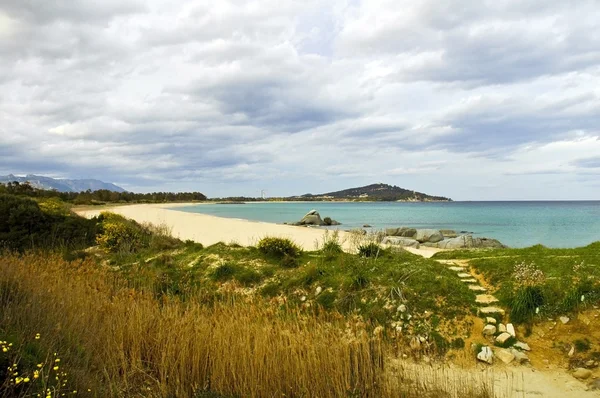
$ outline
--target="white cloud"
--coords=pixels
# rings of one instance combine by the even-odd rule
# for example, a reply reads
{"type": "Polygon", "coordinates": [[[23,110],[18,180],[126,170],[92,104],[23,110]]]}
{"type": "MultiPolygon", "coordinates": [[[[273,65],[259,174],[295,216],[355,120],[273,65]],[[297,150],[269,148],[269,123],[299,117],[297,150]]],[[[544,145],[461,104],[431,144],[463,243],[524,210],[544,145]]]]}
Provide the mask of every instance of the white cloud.
{"type": "Polygon", "coordinates": [[[460,199],[541,197],[554,198],[567,193],[576,198],[597,198],[598,188],[589,177],[598,153],[600,90],[596,83],[600,75],[600,33],[596,30],[599,5],[591,0],[571,4],[557,1],[447,2],[317,0],[206,1],[66,1],[6,0],[0,8],[0,173],[43,173],[68,177],[92,177],[119,182],[131,189],[204,189],[210,195],[253,194],[267,188],[273,194],[316,193],[380,180],[416,190],[460,199]],[[552,182],[559,181],[569,189],[557,193],[552,182]]]}

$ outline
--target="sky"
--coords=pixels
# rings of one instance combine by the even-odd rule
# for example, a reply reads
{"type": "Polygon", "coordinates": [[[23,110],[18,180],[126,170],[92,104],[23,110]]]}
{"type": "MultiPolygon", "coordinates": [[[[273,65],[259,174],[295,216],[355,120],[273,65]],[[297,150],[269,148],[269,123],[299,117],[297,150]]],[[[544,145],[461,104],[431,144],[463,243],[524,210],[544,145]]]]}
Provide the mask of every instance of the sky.
{"type": "Polygon", "coordinates": [[[263,0],[259,1],[121,0],[0,0],[0,174],[39,174],[62,178],[97,178],[134,191],[200,191],[209,196],[259,196],[262,189],[270,196],[318,193],[381,182],[458,200],[600,199],[600,2],[552,0],[435,1],[431,0],[263,0]]]}

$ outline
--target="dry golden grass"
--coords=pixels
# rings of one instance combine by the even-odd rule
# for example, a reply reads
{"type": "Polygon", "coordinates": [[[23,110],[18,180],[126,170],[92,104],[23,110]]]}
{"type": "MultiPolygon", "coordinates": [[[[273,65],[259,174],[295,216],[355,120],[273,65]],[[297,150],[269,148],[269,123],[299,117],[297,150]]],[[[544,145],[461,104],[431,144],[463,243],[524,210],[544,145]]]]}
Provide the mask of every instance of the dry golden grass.
{"type": "Polygon", "coordinates": [[[60,352],[75,389],[94,396],[188,397],[206,389],[230,397],[338,397],[349,396],[372,397],[421,396],[493,396],[492,383],[484,379],[458,384],[443,377],[427,386],[409,381],[415,375],[387,365],[385,344],[359,324],[350,324],[339,315],[306,316],[290,309],[283,310],[260,303],[236,302],[233,298],[229,302],[210,305],[191,299],[183,302],[171,297],[155,298],[152,294],[130,288],[117,275],[101,269],[92,261],[65,262],[59,256],[28,254],[23,256],[7,255],[0,257],[0,330],[30,337],[40,332],[49,351],[60,352]]]}

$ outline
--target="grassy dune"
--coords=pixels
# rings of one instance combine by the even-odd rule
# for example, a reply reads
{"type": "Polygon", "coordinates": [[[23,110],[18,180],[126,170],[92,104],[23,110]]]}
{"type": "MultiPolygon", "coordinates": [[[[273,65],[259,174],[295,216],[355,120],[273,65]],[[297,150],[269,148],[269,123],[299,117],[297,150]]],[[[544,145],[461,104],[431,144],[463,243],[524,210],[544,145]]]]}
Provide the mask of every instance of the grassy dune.
{"type": "MultiPolygon", "coordinates": [[[[441,380],[421,375],[427,386],[409,379],[410,373],[390,370],[386,363],[387,346],[382,339],[362,322],[351,322],[336,314],[306,315],[292,309],[275,308],[259,302],[250,303],[222,302],[208,306],[193,299],[183,302],[173,297],[156,298],[153,294],[130,288],[125,280],[98,267],[90,260],[69,262],[56,255],[27,254],[23,256],[5,255],[0,258],[0,332],[20,347],[19,366],[23,375],[47,358],[48,353],[58,352],[69,381],[65,389],[86,396],[203,396],[207,391],[224,396],[255,397],[289,396],[294,397],[329,397],[352,396],[376,397],[399,396],[444,396],[459,387],[461,395],[487,396],[494,388],[483,380],[465,382],[441,380]],[[41,337],[38,341],[32,337],[39,333],[41,337]]],[[[31,382],[4,391],[23,396],[40,386],[31,382]]]]}

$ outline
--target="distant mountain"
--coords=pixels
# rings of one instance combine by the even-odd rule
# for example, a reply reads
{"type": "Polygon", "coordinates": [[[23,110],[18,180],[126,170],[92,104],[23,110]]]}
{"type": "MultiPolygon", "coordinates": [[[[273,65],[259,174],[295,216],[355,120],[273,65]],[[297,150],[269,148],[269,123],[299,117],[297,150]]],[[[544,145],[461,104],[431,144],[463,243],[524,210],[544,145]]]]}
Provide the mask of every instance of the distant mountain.
{"type": "Polygon", "coordinates": [[[299,198],[305,198],[311,200],[351,200],[374,201],[452,201],[448,198],[439,196],[433,196],[418,192],[386,184],[379,183],[362,187],[354,188],[333,192],[316,195],[309,194],[303,195],[299,198]]]}
{"type": "Polygon", "coordinates": [[[93,191],[102,190],[107,190],[117,192],[125,192],[124,189],[111,183],[106,183],[102,181],[93,179],[56,179],[44,176],[28,175],[21,177],[10,174],[6,176],[0,176],[0,183],[6,184],[6,183],[16,181],[20,183],[28,182],[32,186],[39,189],[52,190],[56,190],[60,192],[81,192],[89,190],[93,191]]]}

